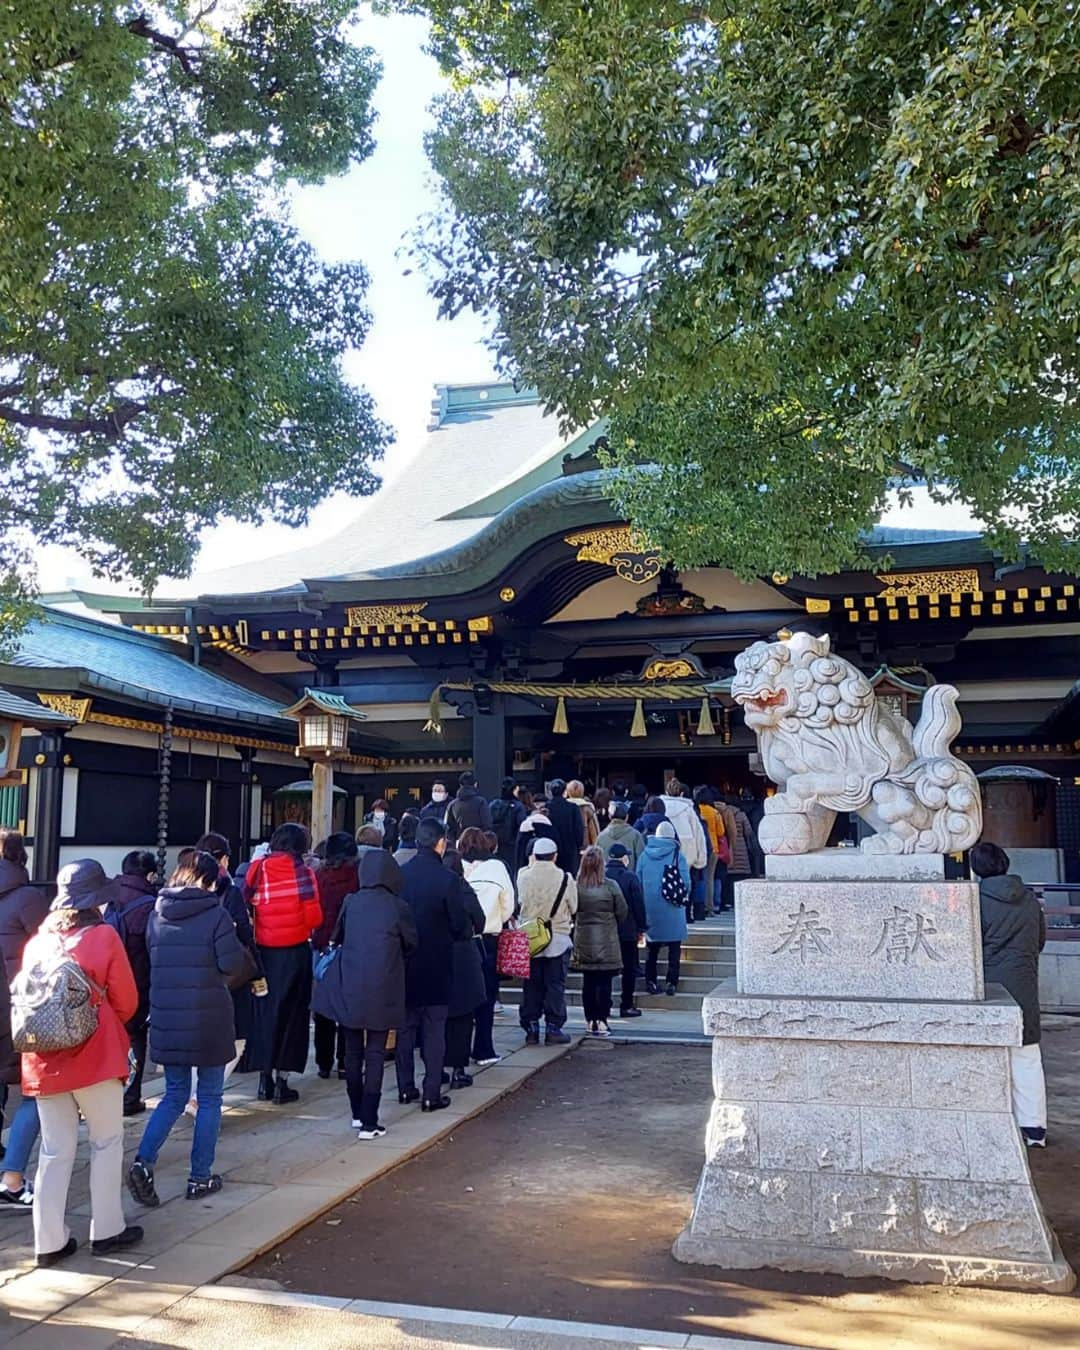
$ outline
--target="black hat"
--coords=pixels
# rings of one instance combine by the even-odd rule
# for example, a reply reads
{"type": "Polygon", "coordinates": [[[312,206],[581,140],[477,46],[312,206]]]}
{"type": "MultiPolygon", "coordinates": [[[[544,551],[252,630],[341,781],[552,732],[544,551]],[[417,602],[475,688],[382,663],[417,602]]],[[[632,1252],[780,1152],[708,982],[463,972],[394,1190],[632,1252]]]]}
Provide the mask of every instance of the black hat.
{"type": "Polygon", "coordinates": [[[609,848],[608,853],[609,858],[623,859],[629,856],[629,850],[624,844],[616,842],[609,848]]]}
{"type": "Polygon", "coordinates": [[[51,909],[65,909],[84,910],[97,907],[103,903],[101,893],[109,883],[109,879],[100,864],[96,860],[84,859],[65,864],[59,871],[57,877],[57,895],[51,905],[51,909]]]}

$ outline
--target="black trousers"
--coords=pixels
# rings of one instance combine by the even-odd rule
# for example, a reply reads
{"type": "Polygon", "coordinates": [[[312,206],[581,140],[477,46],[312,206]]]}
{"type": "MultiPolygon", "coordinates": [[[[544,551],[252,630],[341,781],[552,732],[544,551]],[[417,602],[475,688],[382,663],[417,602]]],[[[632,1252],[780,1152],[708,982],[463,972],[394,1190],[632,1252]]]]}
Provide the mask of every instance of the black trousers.
{"type": "Polygon", "coordinates": [[[520,1012],[521,1025],[526,1028],[530,1025],[538,1022],[543,1013],[547,1030],[560,1030],[567,1018],[565,985],[570,956],[569,950],[559,956],[551,957],[535,956],[530,963],[530,975],[524,982],[520,1012]]]}
{"type": "Polygon", "coordinates": [[[135,1106],[141,1099],[142,1082],[147,1058],[148,1022],[144,1016],[140,1024],[134,1020],[127,1024],[135,1064],[124,1090],[123,1104],[125,1109],[135,1106]]]}
{"type": "Polygon", "coordinates": [[[314,1047],[316,1063],[319,1070],[326,1072],[332,1071],[336,1064],[339,1069],[345,1065],[346,1045],[345,1029],[331,1019],[315,1012],[313,1016],[314,1024],[314,1047]]]}
{"type": "Polygon", "coordinates": [[[377,1125],[383,1078],[386,1044],[389,1032],[385,1030],[370,1030],[341,1027],[340,1036],[343,1044],[347,1091],[353,1119],[359,1121],[364,1129],[377,1125]]]}
{"type": "Polygon", "coordinates": [[[397,1083],[399,1092],[415,1089],[415,1067],[414,1058],[418,1034],[422,1034],[422,1055],[425,1071],[421,1092],[424,1100],[436,1101],[441,1095],[446,1046],[447,1005],[431,1005],[420,1007],[407,1007],[404,1025],[398,1031],[395,1058],[397,1083]]]}
{"type": "Polygon", "coordinates": [[[493,1039],[494,1006],[498,996],[499,979],[496,968],[498,934],[484,934],[482,944],[482,955],[485,986],[485,1001],[474,1011],[475,1031],[473,1040],[472,1055],[476,1061],[495,1058],[493,1039]]]}
{"type": "Polygon", "coordinates": [[[622,961],[620,1011],[625,1012],[634,1006],[634,998],[639,967],[638,958],[638,948],[636,939],[620,939],[620,946],[622,961]]]}
{"type": "Polygon", "coordinates": [[[446,1024],[446,1040],[445,1063],[451,1070],[464,1071],[468,1065],[474,1025],[474,1013],[448,1017],[446,1024]]]}
{"type": "Polygon", "coordinates": [[[681,942],[659,943],[648,942],[647,946],[646,969],[646,982],[653,983],[657,982],[657,971],[660,948],[667,947],[667,968],[666,979],[667,983],[677,986],[679,978],[681,955],[681,942]]]}
{"type": "Polygon", "coordinates": [[[747,879],[749,874],[734,872],[729,869],[724,878],[722,894],[724,909],[734,909],[734,891],[735,883],[747,879]]]}
{"type": "Polygon", "coordinates": [[[583,971],[582,976],[582,999],[585,1021],[607,1021],[610,1017],[612,1001],[612,983],[615,972],[610,971],[583,971]]]}

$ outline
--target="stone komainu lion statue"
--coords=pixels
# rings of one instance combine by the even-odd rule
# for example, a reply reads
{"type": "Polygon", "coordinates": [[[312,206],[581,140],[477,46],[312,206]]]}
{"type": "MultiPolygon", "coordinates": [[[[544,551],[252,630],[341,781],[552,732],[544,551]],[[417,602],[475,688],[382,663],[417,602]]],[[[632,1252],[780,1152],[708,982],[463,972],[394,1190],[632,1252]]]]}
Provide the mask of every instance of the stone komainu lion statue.
{"type": "Polygon", "coordinates": [[[829,638],[800,633],[776,643],[757,642],[737,657],[731,694],[744,710],[746,723],[756,734],[766,773],[782,790],[767,800],[758,838],[765,853],[804,854],[824,847],[837,812],[855,812],[878,832],[861,843],[864,852],[899,854],[961,851],[975,843],[981,832],[981,806],[978,785],[971,770],[949,752],[960,725],[955,687],[942,684],[927,688],[917,728],[879,702],[868,679],[848,662],[830,652],[829,638]]]}

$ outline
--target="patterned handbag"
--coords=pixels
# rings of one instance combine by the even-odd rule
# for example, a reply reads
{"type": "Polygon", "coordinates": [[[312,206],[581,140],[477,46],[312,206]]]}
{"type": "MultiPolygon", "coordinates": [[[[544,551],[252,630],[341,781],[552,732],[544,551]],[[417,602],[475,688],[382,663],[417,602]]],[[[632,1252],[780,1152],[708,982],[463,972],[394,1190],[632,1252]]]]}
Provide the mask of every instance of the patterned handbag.
{"type": "Polygon", "coordinates": [[[76,1048],[89,1040],[98,1027],[98,1008],[105,994],[68,952],[63,940],[58,938],[56,951],[42,955],[33,965],[21,970],[11,985],[11,1029],[13,1046],[17,1053],[47,1053],[76,1048]]]}
{"type": "Polygon", "coordinates": [[[531,966],[528,936],[523,929],[505,929],[498,934],[496,968],[498,975],[509,978],[528,978],[531,966]]]}

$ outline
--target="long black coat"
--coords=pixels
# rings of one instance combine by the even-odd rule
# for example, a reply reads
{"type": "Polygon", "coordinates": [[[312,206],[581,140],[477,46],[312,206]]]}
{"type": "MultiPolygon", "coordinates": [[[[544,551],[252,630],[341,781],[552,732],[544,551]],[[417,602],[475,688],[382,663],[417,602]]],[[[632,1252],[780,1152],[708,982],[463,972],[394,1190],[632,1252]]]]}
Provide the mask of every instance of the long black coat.
{"type": "Polygon", "coordinates": [[[409,956],[406,966],[406,1002],[411,1007],[449,1005],[452,980],[453,942],[471,937],[472,927],[465,908],[466,882],[443,865],[440,855],[431,848],[421,848],[415,857],[402,868],[403,896],[413,913],[419,940],[417,949],[409,956]]]}
{"type": "Polygon", "coordinates": [[[242,969],[245,958],[234,923],[214,892],[195,887],[162,890],[146,931],[151,960],[150,1018],[150,1059],[159,1064],[210,1067],[227,1064],[235,1056],[233,1002],[225,980],[242,969]]]}
{"type": "Polygon", "coordinates": [[[0,857],[0,953],[3,957],[6,974],[5,982],[10,984],[20,970],[23,950],[30,937],[36,932],[49,908],[49,902],[42,891],[30,885],[27,869],[0,857]]]}
{"type": "Polygon", "coordinates": [[[445,820],[447,835],[451,842],[456,841],[467,828],[478,828],[486,831],[492,828],[490,807],[486,799],[481,796],[475,787],[459,787],[455,797],[449,806],[445,820]]]}
{"type": "Polygon", "coordinates": [[[621,941],[636,941],[639,935],[647,931],[648,924],[642,884],[632,867],[624,864],[608,861],[605,871],[606,877],[618,885],[626,901],[628,910],[627,917],[619,922],[619,937],[621,941]]]}
{"type": "Polygon", "coordinates": [[[980,902],[984,976],[985,981],[1001,984],[1020,1006],[1023,1016],[1023,1045],[1037,1043],[1041,1036],[1038,979],[1039,954],[1045,943],[1045,920],[1041,906],[1030,889],[1014,874],[983,878],[980,883],[980,902]]]}
{"type": "Polygon", "coordinates": [[[483,971],[483,965],[478,938],[483,933],[486,921],[483,908],[471,886],[466,881],[464,891],[464,905],[470,929],[470,937],[454,942],[452,955],[453,967],[451,991],[448,1017],[461,1016],[472,1013],[486,999],[486,989],[483,971]]]}
{"type": "Polygon", "coordinates": [[[401,1027],[405,1016],[405,961],[419,943],[412,910],[401,897],[403,881],[400,867],[385,850],[373,850],[363,856],[360,866],[360,889],[344,898],[333,940],[341,948],[335,964],[340,968],[314,983],[311,1006],[314,1011],[350,1028],[381,1031],[401,1027]]]}
{"type": "Polygon", "coordinates": [[[553,795],[547,803],[547,812],[558,849],[557,864],[576,877],[580,863],[580,854],[584,841],[584,823],[582,810],[573,802],[562,796],[553,795]]]}

